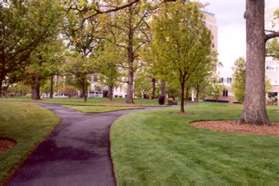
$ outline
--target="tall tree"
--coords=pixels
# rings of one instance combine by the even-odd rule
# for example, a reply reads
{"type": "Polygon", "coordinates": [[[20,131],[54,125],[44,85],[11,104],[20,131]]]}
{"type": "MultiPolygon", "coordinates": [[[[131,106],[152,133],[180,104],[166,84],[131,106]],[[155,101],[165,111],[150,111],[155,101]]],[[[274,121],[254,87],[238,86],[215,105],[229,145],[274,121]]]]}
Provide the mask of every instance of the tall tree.
{"type": "Polygon", "coordinates": [[[186,3],[179,1],[168,3],[161,9],[159,15],[154,17],[153,24],[152,23],[153,38],[152,45],[154,53],[156,57],[157,66],[166,69],[165,71],[169,77],[173,81],[179,82],[180,88],[180,96],[181,100],[180,111],[184,113],[185,90],[187,82],[193,75],[196,72],[210,60],[204,60],[204,58],[210,57],[211,51],[211,36],[210,31],[206,28],[203,15],[199,9],[198,4],[192,2],[186,3]]]}
{"type": "Polygon", "coordinates": [[[93,72],[92,70],[94,67],[94,56],[96,56],[96,52],[99,48],[101,44],[102,40],[102,30],[100,18],[96,16],[89,18],[87,16],[87,9],[92,9],[96,5],[95,2],[79,0],[77,1],[68,1],[65,6],[66,14],[64,24],[64,35],[69,47],[70,51],[73,55],[70,54],[70,62],[67,68],[68,72],[72,72],[76,76],[77,80],[80,84],[81,94],[85,101],[87,101],[88,75],[93,72]]]}
{"type": "Polygon", "coordinates": [[[266,46],[266,42],[270,39],[279,36],[279,32],[269,31],[266,35],[265,30],[265,0],[246,0],[246,10],[245,14],[246,22],[246,43],[247,47],[246,52],[246,78],[245,89],[244,108],[241,117],[240,122],[260,125],[271,124],[268,117],[266,109],[265,90],[265,66],[266,46]]]}
{"type": "MultiPolygon", "coordinates": [[[[113,36],[114,40],[113,41],[116,45],[116,46],[125,50],[126,60],[123,61],[122,66],[123,70],[127,71],[127,94],[126,103],[133,103],[134,91],[134,86],[135,74],[138,68],[140,68],[142,64],[140,60],[139,50],[146,44],[148,40],[148,35],[145,33],[148,29],[147,19],[149,18],[150,14],[148,3],[144,1],[139,1],[135,3],[131,0],[127,2],[132,4],[125,9],[120,10],[116,13],[110,14],[111,18],[109,24],[107,25],[111,28],[110,32],[113,36]]],[[[107,1],[111,4],[118,4],[113,1],[107,1]]],[[[118,1],[118,3],[122,4],[126,1],[118,1]]]]}

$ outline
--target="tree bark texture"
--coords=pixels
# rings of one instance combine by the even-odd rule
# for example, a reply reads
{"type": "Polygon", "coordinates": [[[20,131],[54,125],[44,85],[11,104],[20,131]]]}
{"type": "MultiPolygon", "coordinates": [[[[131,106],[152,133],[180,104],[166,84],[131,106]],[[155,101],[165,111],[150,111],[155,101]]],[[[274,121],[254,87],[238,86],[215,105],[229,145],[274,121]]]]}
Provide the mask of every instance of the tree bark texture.
{"type": "Polygon", "coordinates": [[[161,80],[160,85],[160,96],[162,96],[166,97],[166,82],[163,80],[161,80]]]}
{"type": "Polygon", "coordinates": [[[35,74],[32,78],[32,87],[31,85],[32,91],[32,99],[35,100],[40,100],[40,84],[41,84],[40,80],[40,76],[37,74],[35,74]]]}
{"type": "Polygon", "coordinates": [[[154,99],[156,98],[156,79],[154,78],[152,78],[152,94],[151,98],[154,99]]]}
{"type": "Polygon", "coordinates": [[[200,85],[198,83],[196,86],[196,102],[199,102],[199,97],[200,89],[200,85]]]}
{"type": "Polygon", "coordinates": [[[4,96],[3,95],[3,81],[4,80],[0,79],[0,97],[4,96]]]}
{"type": "Polygon", "coordinates": [[[54,77],[53,74],[50,78],[50,98],[52,99],[53,98],[54,90],[54,77]]]}
{"type": "Polygon", "coordinates": [[[113,87],[114,89],[113,85],[110,85],[108,88],[108,96],[109,100],[111,100],[112,102],[113,98],[113,87]]]}
{"type": "Polygon", "coordinates": [[[134,88],[134,50],[133,45],[134,33],[132,21],[132,7],[129,7],[129,14],[128,25],[129,23],[128,40],[127,52],[128,62],[128,82],[127,94],[126,103],[133,104],[134,102],[133,98],[134,88]]]}
{"type": "Polygon", "coordinates": [[[265,46],[265,32],[264,28],[265,24],[264,18],[265,8],[265,0],[246,0],[246,11],[245,15],[246,21],[246,42],[247,46],[246,53],[246,81],[245,88],[244,109],[241,116],[241,123],[245,123],[261,125],[270,124],[266,110],[265,89],[265,55],[266,51],[265,46]]]}
{"type": "Polygon", "coordinates": [[[180,86],[181,90],[181,97],[180,95],[181,99],[180,110],[181,112],[185,112],[184,106],[185,102],[185,81],[183,80],[180,82],[181,86],[180,84],[181,88],[180,86]]]}
{"type": "Polygon", "coordinates": [[[87,83],[86,78],[83,78],[82,81],[82,93],[84,101],[85,102],[87,102],[88,93],[87,90],[87,83]]]}

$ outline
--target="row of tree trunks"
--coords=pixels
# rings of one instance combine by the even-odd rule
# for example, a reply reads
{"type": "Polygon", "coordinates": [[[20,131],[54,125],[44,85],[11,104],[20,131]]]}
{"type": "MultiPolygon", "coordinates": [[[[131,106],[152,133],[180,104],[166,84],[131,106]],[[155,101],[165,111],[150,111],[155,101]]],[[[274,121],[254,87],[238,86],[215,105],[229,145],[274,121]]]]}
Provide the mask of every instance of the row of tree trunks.
{"type": "Polygon", "coordinates": [[[246,21],[246,37],[247,41],[246,66],[246,81],[245,88],[244,109],[241,116],[241,123],[247,123],[261,125],[270,124],[266,110],[265,89],[265,56],[266,52],[265,43],[265,16],[265,0],[246,0],[246,11],[245,15],[246,21]]]}

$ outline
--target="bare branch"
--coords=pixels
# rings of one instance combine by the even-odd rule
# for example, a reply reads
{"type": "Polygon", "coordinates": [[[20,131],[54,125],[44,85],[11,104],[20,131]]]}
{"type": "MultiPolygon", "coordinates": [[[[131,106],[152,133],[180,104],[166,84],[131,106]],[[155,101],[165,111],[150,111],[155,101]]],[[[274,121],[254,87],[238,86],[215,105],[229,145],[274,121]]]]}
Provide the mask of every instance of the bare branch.
{"type": "Polygon", "coordinates": [[[274,38],[279,37],[279,31],[266,30],[267,34],[265,36],[265,41],[267,42],[269,40],[274,38]]]}
{"type": "Polygon", "coordinates": [[[85,17],[85,19],[89,19],[100,14],[104,14],[118,11],[129,7],[133,5],[134,4],[138,3],[140,0],[135,0],[133,1],[132,1],[124,5],[110,9],[106,10],[94,9],[95,13],[89,16],[85,17]]]}

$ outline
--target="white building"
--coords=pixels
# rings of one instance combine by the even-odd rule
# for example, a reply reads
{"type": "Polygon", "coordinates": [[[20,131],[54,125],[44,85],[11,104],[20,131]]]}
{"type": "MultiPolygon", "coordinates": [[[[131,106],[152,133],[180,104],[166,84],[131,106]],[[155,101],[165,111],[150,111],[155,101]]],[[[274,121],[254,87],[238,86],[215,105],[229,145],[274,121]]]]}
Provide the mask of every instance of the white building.
{"type": "Polygon", "coordinates": [[[266,58],[266,78],[270,81],[271,85],[271,89],[268,93],[267,98],[268,98],[270,102],[279,102],[279,67],[279,61],[277,61],[271,58],[266,58]]]}

